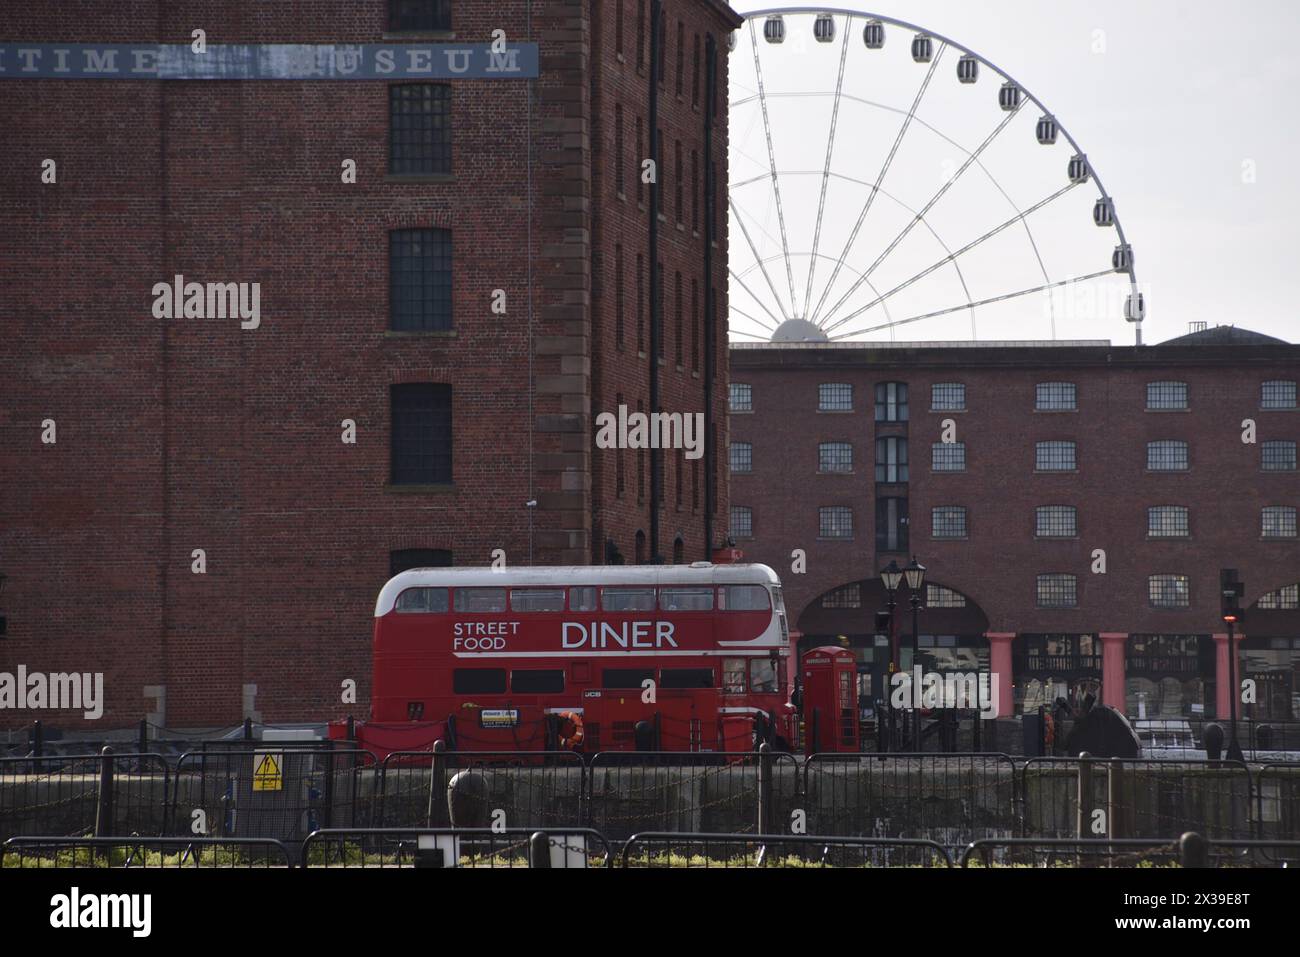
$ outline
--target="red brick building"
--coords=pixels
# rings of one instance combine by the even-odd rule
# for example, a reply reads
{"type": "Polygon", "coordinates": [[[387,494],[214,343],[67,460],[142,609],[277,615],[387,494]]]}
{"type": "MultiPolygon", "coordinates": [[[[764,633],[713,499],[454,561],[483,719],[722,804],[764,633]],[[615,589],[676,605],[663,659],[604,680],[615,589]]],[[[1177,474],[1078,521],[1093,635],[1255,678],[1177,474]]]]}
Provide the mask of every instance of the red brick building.
{"type": "MultiPolygon", "coordinates": [[[[487,564],[499,549],[511,565],[703,559],[726,534],[727,494],[711,449],[725,447],[726,221],[713,197],[726,196],[726,37],[740,19],[718,0],[664,0],[658,34],[649,0],[325,0],[310,4],[83,2],[4,5],[3,145],[0,149],[4,323],[0,556],[7,635],[0,639],[0,671],[104,672],[107,704],[98,728],[124,727],[144,717],[173,728],[365,714],[374,596],[393,570],[413,564],[487,564]],[[21,49],[65,44],[190,45],[196,29],[213,45],[389,45],[406,66],[430,62],[420,48],[434,44],[536,44],[537,78],[425,78],[415,68],[369,79],[61,79],[52,48],[29,77],[21,49]],[[703,457],[595,448],[593,417],[618,406],[706,415],[714,435],[703,457]],[[155,285],[184,282],[259,284],[260,319],[157,317],[155,285]],[[652,185],[640,175],[657,144],[659,161],[652,185]],[[358,683],[357,704],[339,703],[346,680],[358,683]]],[[[3,712],[0,724],[81,725],[74,713],[3,712]]]]}
{"type": "MultiPolygon", "coordinates": [[[[1019,712],[1100,682],[1104,701],[1150,717],[1227,714],[1227,637],[1219,613],[1219,569],[1237,568],[1246,586],[1242,676],[1256,680],[1260,700],[1242,713],[1269,720],[1300,718],[1300,542],[1297,538],[1300,346],[1223,326],[1140,349],[1100,343],[1008,343],[983,345],[778,343],[731,346],[732,531],[747,557],[773,565],[782,577],[792,622],[808,647],[844,639],[859,655],[862,691],[879,696],[890,656],[887,638],[876,635],[874,613],[887,603],[878,572],[893,559],[902,567],[916,554],[929,571],[920,628],[921,656],[937,670],[991,669],[999,675],[1001,713],[1019,712]]],[[[902,667],[911,668],[911,598],[904,585],[897,598],[902,667]]]]}

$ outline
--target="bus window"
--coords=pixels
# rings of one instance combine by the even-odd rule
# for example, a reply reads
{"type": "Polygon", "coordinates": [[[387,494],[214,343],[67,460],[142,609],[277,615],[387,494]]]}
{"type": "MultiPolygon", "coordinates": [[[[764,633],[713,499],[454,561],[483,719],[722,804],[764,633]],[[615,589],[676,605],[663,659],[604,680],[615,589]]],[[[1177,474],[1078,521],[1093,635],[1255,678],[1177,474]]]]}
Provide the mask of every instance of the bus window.
{"type": "Polygon", "coordinates": [[[555,670],[517,670],[511,672],[511,688],[514,693],[562,693],[564,689],[564,673],[562,669],[555,670]]]}
{"type": "Polygon", "coordinates": [[[653,671],[649,669],[604,669],[602,676],[602,687],[606,689],[642,689],[644,681],[653,679],[653,671]]]}
{"type": "Polygon", "coordinates": [[[404,591],[399,595],[396,605],[397,613],[445,613],[448,609],[448,591],[444,588],[412,588],[404,591]]]}
{"type": "Polygon", "coordinates": [[[569,588],[569,610],[574,611],[594,611],[598,610],[597,599],[597,588],[593,586],[582,586],[569,588]]]}
{"type": "Polygon", "coordinates": [[[651,588],[603,588],[602,601],[605,612],[638,611],[649,611],[655,609],[655,590],[651,588]]]}
{"type": "Polygon", "coordinates": [[[755,585],[728,585],[721,588],[720,606],[723,610],[734,611],[765,611],[771,608],[767,591],[763,586],[755,585]]]}
{"type": "Polygon", "coordinates": [[[506,612],[506,590],[502,588],[486,588],[458,588],[455,592],[454,599],[455,611],[460,612],[485,613],[506,612]]]}
{"type": "Polygon", "coordinates": [[[453,673],[453,691],[457,694],[497,694],[506,692],[506,669],[455,669],[453,673]]]}
{"type": "Polygon", "coordinates": [[[518,612],[555,612],[564,610],[564,589],[524,588],[513,588],[510,593],[510,602],[512,610],[518,612]]]}
{"type": "Polygon", "coordinates": [[[743,693],[747,690],[746,673],[746,663],[744,658],[723,658],[723,672],[722,690],[726,693],[736,694],[743,693]]]}
{"type": "Polygon", "coordinates": [[[750,690],[755,693],[775,693],[778,689],[776,666],[767,658],[752,658],[750,662],[750,690]]]}
{"type": "Polygon", "coordinates": [[[683,668],[679,669],[662,669],[661,674],[660,687],[667,689],[677,689],[710,688],[714,687],[714,671],[710,668],[683,668]]]}
{"type": "Polygon", "coordinates": [[[675,587],[673,588],[660,588],[659,593],[659,606],[661,610],[672,611],[708,611],[713,609],[713,588],[697,588],[675,587]]]}

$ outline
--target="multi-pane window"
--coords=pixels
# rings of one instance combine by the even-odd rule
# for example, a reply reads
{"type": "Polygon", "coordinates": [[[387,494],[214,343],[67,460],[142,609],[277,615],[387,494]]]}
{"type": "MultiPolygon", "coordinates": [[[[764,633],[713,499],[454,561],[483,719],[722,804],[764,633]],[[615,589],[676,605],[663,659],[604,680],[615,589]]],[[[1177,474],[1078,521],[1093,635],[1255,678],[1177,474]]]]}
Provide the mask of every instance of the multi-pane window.
{"type": "Polygon", "coordinates": [[[842,442],[819,443],[818,451],[819,463],[819,471],[823,473],[848,473],[852,471],[852,447],[850,443],[842,442]]]}
{"type": "Polygon", "coordinates": [[[621,350],[624,344],[625,336],[625,311],[624,248],[622,244],[615,244],[615,263],[615,338],[617,348],[621,350]]]}
{"type": "Polygon", "coordinates": [[[637,21],[636,25],[637,33],[637,67],[643,69],[646,63],[647,29],[647,10],[648,0],[637,0],[637,21]]]}
{"type": "Polygon", "coordinates": [[[730,383],[729,404],[730,412],[753,412],[752,395],[752,384],[730,383]]]}
{"type": "Polygon", "coordinates": [[[732,506],[730,512],[730,519],[731,523],[730,534],[733,539],[744,539],[753,537],[753,512],[752,508],[740,506],[732,506]]]}
{"type": "Polygon", "coordinates": [[[890,382],[877,384],[875,390],[876,403],[875,414],[875,422],[903,422],[908,421],[908,388],[905,383],[890,382]]]}
{"type": "Polygon", "coordinates": [[[1040,538],[1073,538],[1078,535],[1077,510],[1074,506],[1053,505],[1036,507],[1035,535],[1040,538]]]}
{"type": "Polygon", "coordinates": [[[1261,390],[1261,409],[1297,409],[1297,382],[1293,380],[1274,380],[1262,383],[1261,390]]]}
{"type": "Polygon", "coordinates": [[[1293,610],[1300,609],[1300,584],[1292,584],[1262,596],[1256,606],[1261,610],[1293,610]]]}
{"type": "Polygon", "coordinates": [[[1148,443],[1147,450],[1147,470],[1152,471],[1186,471],[1189,467],[1189,446],[1187,442],[1176,440],[1162,440],[1148,443]]]}
{"type": "Polygon", "coordinates": [[[1077,392],[1075,383],[1061,382],[1048,382],[1036,384],[1036,403],[1035,407],[1037,411],[1068,411],[1077,409],[1077,392]]]}
{"type": "Polygon", "coordinates": [[[683,22],[679,20],[677,24],[676,43],[676,60],[675,93],[679,98],[684,94],[685,55],[685,27],[683,22]]]}
{"type": "Polygon", "coordinates": [[[1184,410],[1188,408],[1188,383],[1173,381],[1147,383],[1146,409],[1151,410],[1184,410]]]}
{"type": "Polygon", "coordinates": [[[1038,575],[1036,589],[1037,605],[1041,608],[1070,608],[1077,607],[1078,601],[1077,576],[1070,574],[1052,573],[1038,575]]]}
{"type": "Polygon", "coordinates": [[[967,606],[967,600],[965,596],[951,589],[939,585],[927,584],[926,589],[926,608],[963,608],[967,606]]]}
{"type": "Polygon", "coordinates": [[[419,33],[450,32],[452,28],[451,15],[451,0],[388,0],[388,33],[419,33]]]}
{"type": "Polygon", "coordinates": [[[968,536],[967,519],[967,509],[962,506],[941,506],[932,508],[932,537],[936,539],[963,539],[968,536]]]}
{"type": "Polygon", "coordinates": [[[636,199],[639,204],[644,204],[645,184],[644,178],[639,172],[646,157],[645,144],[644,122],[642,117],[638,115],[635,122],[635,145],[636,151],[635,164],[636,174],[634,178],[636,186],[636,199]]]}
{"type": "Polygon", "coordinates": [[[966,407],[966,386],[961,383],[936,383],[932,385],[931,410],[936,412],[945,411],[964,411],[966,407]]]}
{"type": "Polygon", "coordinates": [[[450,483],[452,479],[452,392],[450,384],[393,384],[390,393],[391,419],[390,445],[391,459],[391,481],[393,485],[450,483]]]}
{"type": "Polygon", "coordinates": [[[1290,506],[1267,506],[1262,509],[1262,536],[1266,538],[1297,538],[1297,508],[1290,506]]]}
{"type": "Polygon", "coordinates": [[[685,337],[683,287],[682,275],[679,271],[675,273],[674,290],[675,309],[674,313],[675,363],[678,369],[682,369],[684,365],[684,357],[685,337]]]}
{"type": "Polygon", "coordinates": [[[1154,607],[1171,608],[1185,608],[1190,606],[1190,585],[1188,576],[1171,574],[1151,575],[1148,580],[1150,604],[1154,607]]]}
{"type": "Polygon", "coordinates": [[[841,506],[819,507],[819,534],[821,538],[840,539],[852,538],[853,533],[852,512],[850,508],[841,506]]]}
{"type": "Polygon", "coordinates": [[[1297,467],[1297,443],[1293,441],[1279,440],[1265,441],[1261,446],[1262,468],[1266,471],[1295,471],[1297,467]]]}
{"type": "Polygon", "coordinates": [[[676,223],[680,224],[684,223],[685,208],[684,203],[684,172],[682,143],[679,139],[675,144],[674,186],[675,194],[676,223]]]}
{"type": "Polygon", "coordinates": [[[626,159],[625,152],[624,112],[622,104],[616,104],[615,109],[615,120],[614,177],[616,193],[623,195],[625,191],[626,159]]]}
{"type": "Polygon", "coordinates": [[[909,547],[909,532],[908,499],[899,497],[883,497],[876,500],[876,549],[881,552],[896,552],[907,551],[909,547]]]}
{"type": "Polygon", "coordinates": [[[852,385],[844,383],[826,383],[819,385],[819,401],[818,410],[822,412],[852,411],[852,385]]]}
{"type": "Polygon", "coordinates": [[[859,584],[852,584],[837,589],[824,595],[821,601],[822,607],[826,609],[856,609],[861,608],[861,589],[859,584]]]}
{"type": "Polygon", "coordinates": [[[1076,444],[1072,441],[1049,441],[1036,443],[1036,458],[1035,469],[1040,472],[1059,471],[1075,471],[1077,467],[1076,444]]]}
{"type": "Polygon", "coordinates": [[[952,443],[935,443],[932,447],[932,472],[961,472],[966,470],[966,443],[958,442],[952,443]]]}
{"type": "Polygon", "coordinates": [[[390,231],[390,328],[395,331],[438,331],[452,329],[452,247],[450,229],[403,229],[390,231]]]}
{"type": "Polygon", "coordinates": [[[699,34],[695,34],[693,48],[692,87],[692,104],[698,106],[700,98],[701,62],[702,61],[701,50],[701,39],[699,34]]]}
{"type": "MultiPolygon", "coordinates": [[[[394,550],[390,551],[390,578],[410,569],[433,567],[451,567],[453,563],[453,554],[450,550],[417,548],[394,550]]],[[[441,592],[442,611],[446,609],[447,594],[445,589],[436,589],[441,592]]],[[[403,597],[411,591],[433,591],[433,589],[413,589],[403,593],[403,597]]],[[[421,603],[428,607],[427,600],[421,603]]]]}
{"type": "Polygon", "coordinates": [[[450,174],[452,157],[451,134],[451,86],[443,84],[414,83],[389,86],[390,110],[389,173],[399,175],[450,174]]]}
{"type": "Polygon", "coordinates": [[[1189,536],[1189,509],[1184,506],[1167,505],[1148,508],[1148,536],[1154,538],[1180,538],[1189,536]]]}
{"type": "Polygon", "coordinates": [[[745,442],[732,442],[730,446],[730,468],[732,473],[752,473],[752,444],[745,442]]]}
{"type": "Polygon", "coordinates": [[[692,149],[691,158],[691,227],[694,234],[699,232],[699,192],[700,188],[699,171],[699,152],[692,149]]]}
{"type": "Polygon", "coordinates": [[[891,436],[877,439],[875,446],[876,457],[875,464],[875,480],[879,483],[904,483],[909,481],[908,452],[907,438],[891,436]]]}

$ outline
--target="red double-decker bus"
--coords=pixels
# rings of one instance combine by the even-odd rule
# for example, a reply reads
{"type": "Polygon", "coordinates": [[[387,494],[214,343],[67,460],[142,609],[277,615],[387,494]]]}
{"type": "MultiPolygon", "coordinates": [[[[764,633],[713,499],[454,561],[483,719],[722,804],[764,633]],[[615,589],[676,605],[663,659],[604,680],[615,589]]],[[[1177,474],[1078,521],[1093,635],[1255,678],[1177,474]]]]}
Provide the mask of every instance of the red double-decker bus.
{"type": "MultiPolygon", "coordinates": [[[[764,740],[785,751],[793,744],[797,718],[790,702],[790,639],[779,580],[767,565],[698,563],[687,566],[534,567],[496,571],[484,568],[432,568],[404,571],[384,585],[375,608],[371,718],[354,729],[356,743],[383,756],[395,750],[424,750],[439,738],[456,751],[743,751],[764,740]]],[[[343,724],[334,724],[330,735],[344,736],[343,724]]]]}

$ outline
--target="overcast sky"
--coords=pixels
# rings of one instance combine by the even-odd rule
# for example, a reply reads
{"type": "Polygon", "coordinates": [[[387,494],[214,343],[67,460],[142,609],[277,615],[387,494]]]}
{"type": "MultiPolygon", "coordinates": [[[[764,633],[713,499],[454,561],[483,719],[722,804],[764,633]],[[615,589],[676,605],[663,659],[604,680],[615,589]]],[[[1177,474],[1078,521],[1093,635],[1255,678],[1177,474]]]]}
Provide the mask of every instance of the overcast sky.
{"type": "MultiPolygon", "coordinates": [[[[1149,303],[1143,338],[1153,343],[1184,333],[1190,322],[1230,323],[1300,342],[1300,264],[1295,253],[1300,230],[1300,108],[1300,55],[1293,46],[1300,17],[1298,0],[1242,0],[1230,7],[1197,0],[927,0],[916,2],[871,1],[861,9],[918,23],[976,51],[1014,76],[1056,114],[1087,153],[1116,203],[1149,303]]],[[[998,78],[983,74],[977,87],[960,87],[955,77],[957,51],[948,51],[916,116],[930,127],[915,127],[881,186],[896,193],[873,208],[826,304],[836,301],[942,183],[940,168],[949,173],[1004,117],[997,105],[998,78]]],[[[1024,230],[1006,229],[995,238],[1005,248],[972,250],[964,277],[943,268],[896,299],[888,322],[1027,288],[1105,266],[1116,237],[1090,222],[1096,186],[1089,185],[1026,219],[1043,230],[1037,262],[1024,230]]],[[[864,304],[961,246],[1064,183],[1069,146],[1041,149],[1032,136],[1039,109],[1031,104],[986,154],[988,177],[972,169],[932,210],[939,232],[909,234],[893,273],[886,263],[872,276],[875,297],[860,283],[853,304],[864,304]]],[[[927,68],[908,58],[909,33],[890,32],[885,51],[865,51],[860,18],[852,26],[844,91],[876,102],[842,107],[833,168],[873,183],[927,68]]],[[[769,183],[757,182],[736,197],[749,219],[756,258],[733,227],[732,263],[758,297],[769,298],[768,284],[755,260],[763,258],[777,298],[767,302],[773,313],[802,314],[821,177],[805,175],[782,186],[789,248],[795,253],[788,278],[769,183]]],[[[1028,297],[1035,312],[990,307],[853,336],[876,339],[1101,338],[1128,344],[1133,333],[1102,292],[1084,308],[1059,299],[1046,319],[1041,296],[1028,297]]],[[[778,169],[822,169],[831,104],[774,100],[770,113],[778,169]]],[[[832,44],[795,44],[790,36],[780,50],[759,46],[769,93],[790,88],[834,90],[841,36],[832,44]]],[[[869,191],[845,181],[828,198],[811,300],[816,304],[869,191]]],[[[768,157],[756,102],[733,109],[732,184],[762,171],[768,157]]],[[[753,52],[744,36],[733,57],[733,83],[753,89],[753,52]]],[[[766,322],[759,303],[747,303],[733,280],[733,305],[766,322]]],[[[884,316],[878,307],[835,331],[852,332],[884,316]]],[[[774,3],[734,0],[740,12],[771,8],[774,3]]],[[[745,93],[733,84],[733,103],[745,93]]]]}

